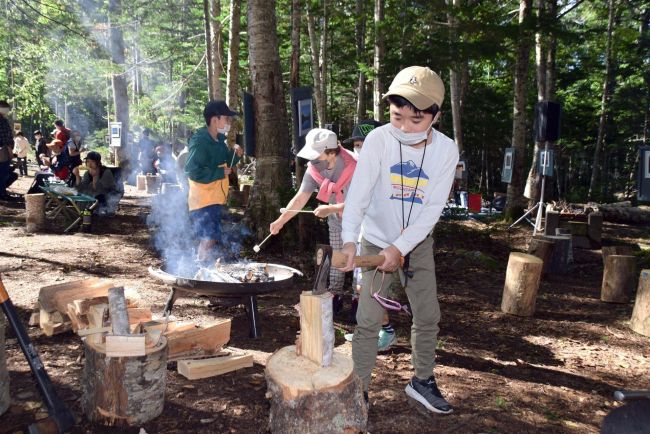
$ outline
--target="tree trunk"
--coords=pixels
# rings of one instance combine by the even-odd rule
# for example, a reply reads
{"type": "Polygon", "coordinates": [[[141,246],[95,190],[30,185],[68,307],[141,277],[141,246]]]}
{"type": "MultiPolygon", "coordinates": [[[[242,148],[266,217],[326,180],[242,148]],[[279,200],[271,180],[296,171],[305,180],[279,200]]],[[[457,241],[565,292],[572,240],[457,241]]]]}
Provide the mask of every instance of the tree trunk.
{"type": "Polygon", "coordinates": [[[349,356],[335,350],[331,365],[326,369],[305,358],[296,355],[295,347],[289,346],[279,350],[270,357],[266,367],[266,380],[271,403],[269,428],[272,433],[346,433],[366,432],[367,408],[364,402],[361,380],[354,374],[352,361],[349,356]]]}
{"type": "Polygon", "coordinates": [[[204,12],[207,12],[205,19],[207,23],[207,29],[209,38],[206,41],[206,58],[209,63],[208,74],[208,79],[209,99],[214,100],[223,99],[220,77],[223,73],[221,24],[219,18],[221,11],[221,0],[204,0],[204,12]],[[207,6],[205,2],[208,2],[207,6]]]}
{"type": "Polygon", "coordinates": [[[319,62],[321,78],[321,95],[322,97],[321,101],[322,106],[318,110],[322,112],[323,123],[320,127],[324,127],[324,123],[329,119],[327,111],[327,88],[329,80],[328,73],[328,62],[327,58],[328,54],[328,23],[327,0],[322,0],[323,2],[322,23],[319,58],[319,62]]]}
{"type": "Polygon", "coordinates": [[[507,189],[507,205],[505,213],[506,218],[513,218],[521,213],[524,206],[522,193],[524,180],[523,175],[525,159],[526,123],[526,82],[529,64],[529,58],[531,42],[530,33],[531,0],[520,0],[519,15],[519,34],[514,82],[513,123],[512,146],[515,150],[512,179],[507,189]]]}
{"type": "Polygon", "coordinates": [[[139,426],[153,419],[162,413],[164,405],[167,369],[167,347],[165,337],[160,346],[147,350],[147,355],[134,357],[107,357],[102,344],[95,344],[85,341],[85,363],[82,382],[83,394],[81,404],[84,413],[91,422],[122,427],[139,426]]]}
{"type": "Polygon", "coordinates": [[[210,1],[212,0],[203,0],[204,24],[204,33],[206,56],[206,76],[208,88],[208,99],[210,99],[214,93],[213,87],[212,78],[214,74],[212,68],[213,67],[212,56],[211,44],[212,40],[211,36],[210,17],[211,10],[210,1]]]}
{"type": "MultiPolygon", "coordinates": [[[[109,0],[109,28],[111,60],[117,67],[118,73],[112,74],[111,78],[113,94],[113,99],[115,107],[116,121],[122,123],[121,136],[121,146],[116,149],[116,159],[115,164],[119,165],[124,162],[130,160],[136,160],[133,156],[127,139],[129,130],[129,105],[125,65],[124,43],[122,31],[122,27],[118,24],[122,13],[122,7],[121,0],[109,0]]],[[[129,174],[124,174],[126,178],[129,174]]]]}
{"type": "Polygon", "coordinates": [[[461,75],[459,71],[460,60],[459,51],[457,47],[460,42],[460,38],[458,34],[458,23],[455,15],[457,9],[461,4],[460,0],[447,0],[448,6],[450,10],[447,14],[449,26],[449,36],[451,51],[451,59],[456,61],[450,69],[450,98],[452,113],[452,118],[454,137],[456,143],[461,154],[463,150],[462,117],[461,82],[461,75]]]}
{"type": "MultiPolygon", "coordinates": [[[[639,281],[635,303],[630,322],[630,328],[637,333],[650,337],[650,270],[646,269],[641,271],[639,281]]],[[[0,415],[2,412],[0,407],[0,409],[0,415]]]]}
{"type": "Polygon", "coordinates": [[[325,98],[322,92],[323,87],[322,82],[323,83],[321,66],[319,63],[319,56],[320,50],[316,33],[314,17],[310,7],[310,2],[306,1],[306,9],[308,33],[310,44],[311,61],[312,65],[311,67],[312,71],[313,83],[315,102],[318,123],[319,127],[323,127],[325,123],[325,112],[324,108],[325,104],[325,98]]]}
{"type": "Polygon", "coordinates": [[[382,101],[383,83],[382,79],[384,56],[385,47],[384,46],[383,24],[384,16],[384,0],[375,0],[374,15],[375,42],[374,47],[374,59],[373,64],[375,77],[373,83],[373,109],[374,119],[383,123],[385,119],[382,101]]]}
{"type": "MultiPolygon", "coordinates": [[[[236,110],[239,105],[238,90],[239,60],[240,38],[241,16],[241,0],[230,0],[229,35],[228,60],[227,71],[226,94],[226,100],[228,105],[232,110],[236,110]]],[[[228,138],[229,143],[234,143],[236,132],[242,128],[231,128],[228,138]]],[[[237,126],[241,127],[242,122],[240,118],[235,118],[237,126]]]]}
{"type": "Polygon", "coordinates": [[[276,25],[275,1],[267,0],[249,0],[248,8],[249,59],[254,111],[256,126],[255,130],[257,147],[256,175],[247,213],[248,221],[255,225],[259,240],[266,234],[269,223],[276,218],[278,209],[282,206],[280,194],[287,192],[290,187],[289,158],[289,136],[287,128],[285,101],[284,97],[276,25]]]}
{"type": "Polygon", "coordinates": [[[606,260],[603,277],[601,295],[601,300],[606,302],[621,303],[625,303],[629,302],[636,286],[636,258],[633,256],[619,255],[609,255],[606,260]]]}
{"type": "MultiPolygon", "coordinates": [[[[356,61],[361,63],[365,56],[366,34],[366,15],[364,9],[365,0],[356,0],[356,6],[355,11],[357,19],[355,27],[356,51],[356,61]]],[[[364,72],[360,68],[359,72],[357,90],[357,100],[355,122],[357,123],[366,118],[366,77],[364,72]]]]}
{"type": "Polygon", "coordinates": [[[508,264],[502,298],[501,310],[505,313],[521,316],[532,316],[535,311],[536,298],[543,267],[543,260],[535,256],[517,252],[510,253],[508,264]]]}
{"type": "Polygon", "coordinates": [[[609,10],[605,56],[605,73],[601,103],[601,112],[599,122],[597,141],[595,145],[592,166],[592,172],[588,195],[588,199],[592,200],[595,196],[597,192],[600,175],[600,168],[601,152],[605,138],[609,106],[613,89],[614,82],[613,67],[613,35],[614,21],[616,6],[616,0],[609,0],[608,5],[609,10]]]}

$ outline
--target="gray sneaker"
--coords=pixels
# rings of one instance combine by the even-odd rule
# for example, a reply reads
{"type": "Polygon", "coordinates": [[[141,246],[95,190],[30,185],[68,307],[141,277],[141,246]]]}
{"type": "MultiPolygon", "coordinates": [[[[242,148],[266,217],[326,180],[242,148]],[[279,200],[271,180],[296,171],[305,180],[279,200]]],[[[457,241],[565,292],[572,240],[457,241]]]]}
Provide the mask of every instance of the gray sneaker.
{"type": "Polygon", "coordinates": [[[454,411],[452,407],[443,397],[437,386],[434,376],[429,377],[427,380],[420,380],[414,376],[406,387],[405,391],[407,396],[415,400],[424,406],[429,411],[441,414],[448,414],[454,411]]]}

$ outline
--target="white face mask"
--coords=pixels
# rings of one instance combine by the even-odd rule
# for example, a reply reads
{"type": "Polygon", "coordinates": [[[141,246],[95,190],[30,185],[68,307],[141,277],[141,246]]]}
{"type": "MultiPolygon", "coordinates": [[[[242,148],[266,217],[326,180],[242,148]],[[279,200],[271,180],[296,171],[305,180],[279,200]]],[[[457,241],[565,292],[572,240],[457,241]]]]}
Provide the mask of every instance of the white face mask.
{"type": "Polygon", "coordinates": [[[429,131],[432,127],[433,121],[426,130],[422,132],[410,133],[403,132],[402,130],[390,124],[389,132],[394,137],[403,145],[413,146],[427,140],[429,131]]]}
{"type": "Polygon", "coordinates": [[[226,124],[223,128],[218,128],[218,132],[225,135],[229,133],[230,129],[230,124],[226,124]]]}

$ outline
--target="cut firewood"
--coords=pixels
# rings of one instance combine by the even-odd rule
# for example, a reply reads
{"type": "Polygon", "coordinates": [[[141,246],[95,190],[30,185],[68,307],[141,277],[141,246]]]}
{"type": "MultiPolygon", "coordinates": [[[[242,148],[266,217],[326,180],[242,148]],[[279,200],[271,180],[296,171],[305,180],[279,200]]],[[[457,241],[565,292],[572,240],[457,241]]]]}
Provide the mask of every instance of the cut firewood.
{"type": "Polygon", "coordinates": [[[177,364],[177,372],[190,380],[206,378],[224,374],[236,370],[253,366],[253,355],[233,355],[231,356],[218,357],[198,360],[179,360],[177,364]]]}
{"type": "Polygon", "coordinates": [[[41,324],[41,328],[46,336],[51,336],[73,330],[70,322],[65,322],[63,323],[47,323],[41,324]]]}
{"type": "Polygon", "coordinates": [[[126,306],[126,301],[123,287],[112,287],[108,290],[109,312],[114,335],[129,335],[130,333],[128,312],[126,306]]]}
{"type": "MultiPolygon", "coordinates": [[[[86,315],[91,306],[99,304],[108,304],[108,296],[101,296],[97,297],[82,299],[78,299],[73,301],[77,315],[86,315]]],[[[129,289],[127,288],[125,292],[127,308],[134,308],[138,307],[136,302],[131,298],[129,298],[129,289]]]]}
{"type": "Polygon", "coordinates": [[[91,328],[103,327],[106,319],[107,319],[108,304],[98,304],[90,307],[87,315],[88,321],[91,328]]]}
{"type": "Polygon", "coordinates": [[[332,297],[330,293],[318,295],[313,295],[311,291],[305,291],[300,296],[300,327],[301,331],[300,338],[300,355],[309,359],[321,366],[325,367],[330,364],[334,345],[334,335],[332,301],[332,297]]]}
{"type": "Polygon", "coordinates": [[[152,311],[148,308],[127,308],[128,316],[130,325],[131,324],[144,323],[152,320],[152,311]]]}
{"type": "Polygon", "coordinates": [[[29,321],[29,326],[39,326],[40,324],[40,311],[36,311],[31,313],[29,321]]]}
{"type": "MultiPolygon", "coordinates": [[[[39,292],[39,296],[38,300],[41,308],[49,312],[56,310],[56,304],[54,300],[54,295],[60,293],[73,292],[96,285],[102,281],[98,278],[89,278],[87,279],[74,281],[42,287],[39,292]]],[[[82,297],[74,297],[78,299],[82,297]]]]}
{"type": "Polygon", "coordinates": [[[62,323],[66,321],[68,317],[64,317],[63,313],[58,311],[54,311],[50,312],[44,309],[40,309],[39,316],[39,324],[51,323],[49,324],[58,323],[62,323]]]}
{"type": "Polygon", "coordinates": [[[73,303],[68,303],[67,309],[67,313],[71,323],[73,331],[76,332],[80,329],[88,328],[88,323],[87,319],[85,315],[77,315],[75,307],[73,303]]]}
{"type": "MultiPolygon", "coordinates": [[[[188,330],[192,330],[196,328],[196,324],[192,322],[182,321],[169,321],[167,325],[165,333],[166,335],[173,332],[178,332],[188,330]]],[[[152,320],[143,324],[144,329],[148,332],[156,330],[161,331],[165,329],[165,322],[162,320],[152,320]]]]}
{"type": "Polygon", "coordinates": [[[99,334],[104,333],[108,333],[112,330],[110,326],[105,326],[107,327],[88,328],[84,329],[78,329],[77,334],[81,337],[82,337],[99,334]]]}
{"type": "Polygon", "coordinates": [[[145,335],[131,335],[127,336],[119,335],[106,335],[105,351],[107,357],[124,357],[145,356],[145,335]]]}
{"type": "Polygon", "coordinates": [[[231,320],[227,319],[214,324],[208,327],[182,331],[175,331],[167,334],[169,351],[169,359],[176,358],[195,349],[201,349],[207,352],[217,352],[230,340],[231,320]]]}

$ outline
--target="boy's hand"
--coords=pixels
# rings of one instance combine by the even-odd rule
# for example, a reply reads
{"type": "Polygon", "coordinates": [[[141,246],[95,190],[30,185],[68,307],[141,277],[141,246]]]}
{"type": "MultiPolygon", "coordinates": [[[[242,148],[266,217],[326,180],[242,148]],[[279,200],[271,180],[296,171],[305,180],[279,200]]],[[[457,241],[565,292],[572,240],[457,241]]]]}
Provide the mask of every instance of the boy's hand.
{"type": "Polygon", "coordinates": [[[355,266],[354,265],[354,259],[356,255],[356,244],[349,242],[345,243],[341,251],[341,252],[347,256],[347,262],[345,267],[339,269],[345,272],[354,270],[355,266]]]}
{"type": "Polygon", "coordinates": [[[284,224],[280,219],[278,219],[276,220],[270,224],[270,230],[271,234],[276,235],[277,235],[282,228],[283,228],[284,224]]]}
{"type": "Polygon", "coordinates": [[[379,252],[379,255],[384,255],[386,259],[385,259],[383,264],[377,268],[381,271],[390,272],[395,272],[400,265],[401,259],[401,252],[393,245],[391,245],[379,252]]]}
{"type": "Polygon", "coordinates": [[[242,157],[243,155],[243,150],[241,146],[237,144],[235,144],[233,148],[235,153],[237,156],[238,157],[242,157]]]}
{"type": "Polygon", "coordinates": [[[324,218],[332,214],[331,207],[330,205],[319,205],[314,211],[315,216],[320,218],[324,218]]]}
{"type": "Polygon", "coordinates": [[[223,170],[224,170],[224,174],[225,176],[229,176],[232,171],[230,168],[226,167],[224,167],[223,170]]]}

